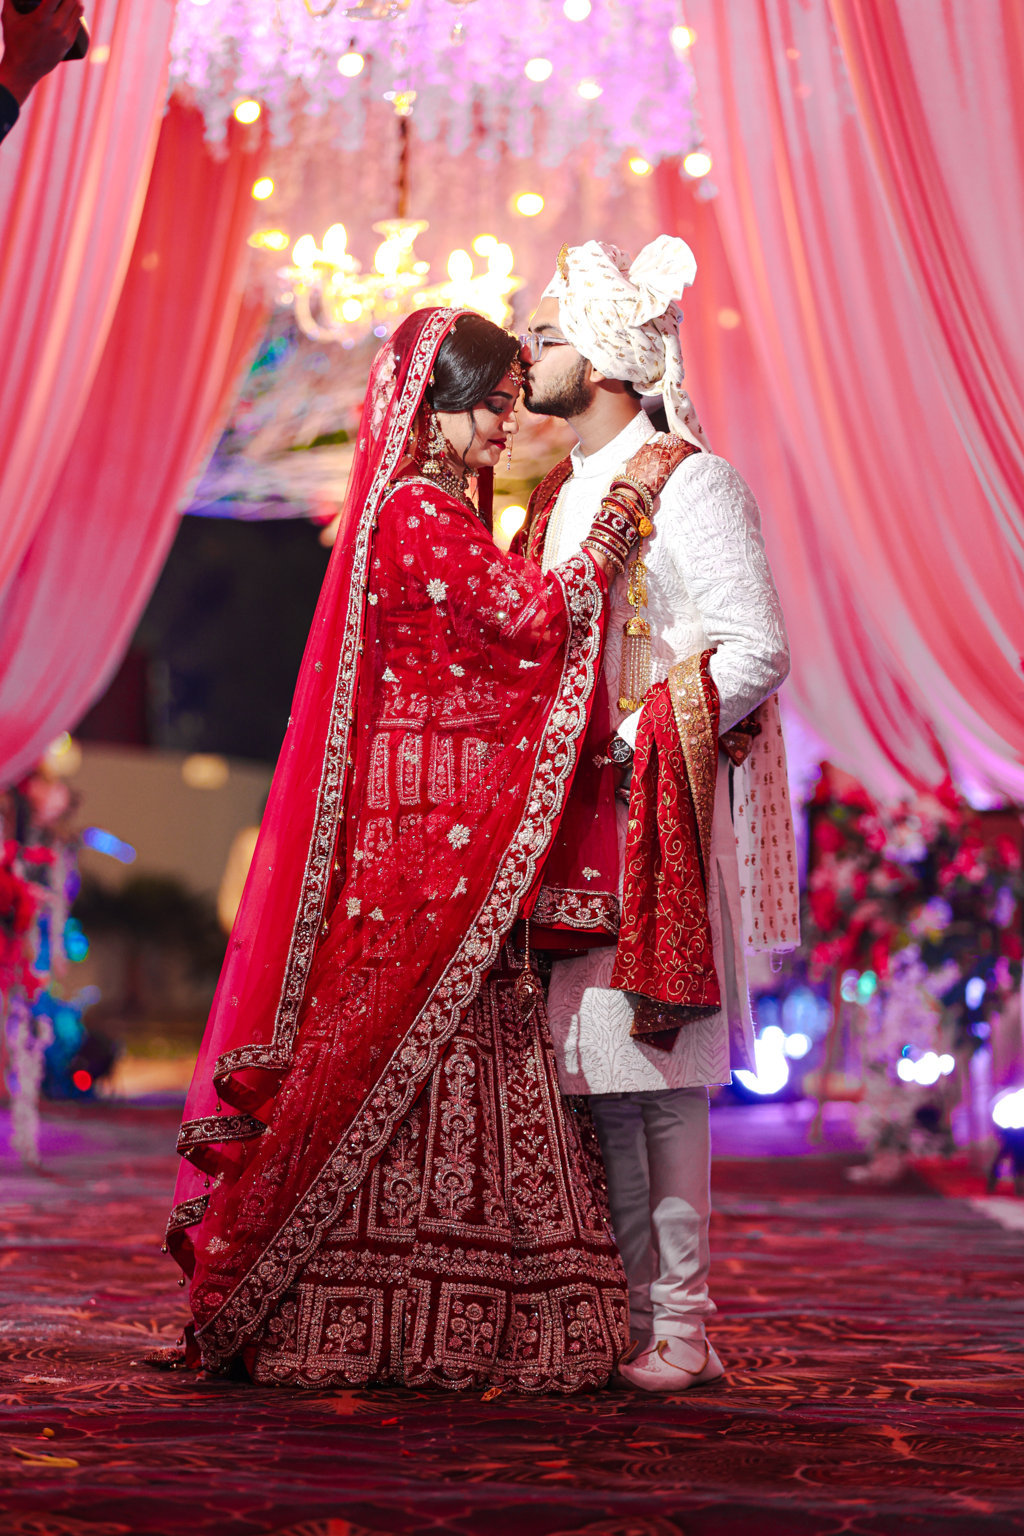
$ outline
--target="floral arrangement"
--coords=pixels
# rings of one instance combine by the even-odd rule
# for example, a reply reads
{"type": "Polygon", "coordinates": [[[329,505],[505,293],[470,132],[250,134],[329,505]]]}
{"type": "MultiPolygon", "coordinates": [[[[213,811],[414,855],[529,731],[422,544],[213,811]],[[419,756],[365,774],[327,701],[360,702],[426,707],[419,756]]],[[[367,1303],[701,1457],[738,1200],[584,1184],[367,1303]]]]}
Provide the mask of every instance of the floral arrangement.
{"type": "Polygon", "coordinates": [[[1024,947],[1021,936],[1024,885],[1021,818],[1016,811],[976,812],[947,787],[894,807],[877,806],[858,782],[826,763],[808,807],[810,848],[805,929],[812,975],[870,969],[883,981],[888,975],[894,953],[913,944],[930,974],[949,962],[955,963],[958,983],[976,977],[1003,989],[1019,985],[1024,947]]]}
{"type": "Polygon", "coordinates": [[[809,856],[803,932],[811,981],[831,980],[837,1021],[843,1001],[859,1006],[847,1012],[862,1058],[864,1095],[857,1112],[860,1130],[877,1155],[899,1155],[949,1149],[947,1076],[989,1037],[988,1014],[1005,1007],[1022,982],[1024,885],[1021,815],[1015,810],[977,811],[957,796],[951,785],[894,807],[875,804],[858,782],[826,763],[808,807],[809,856]]]}
{"type": "Polygon", "coordinates": [[[0,1015],[3,1021],[0,1048],[3,1076],[12,1100],[12,1145],[26,1163],[38,1163],[38,1099],[45,1066],[45,1055],[54,1038],[50,1016],[32,1006],[47,985],[52,970],[61,968],[68,907],[77,892],[76,840],[67,822],[74,805],[67,783],[40,768],[0,796],[0,1015]]]}

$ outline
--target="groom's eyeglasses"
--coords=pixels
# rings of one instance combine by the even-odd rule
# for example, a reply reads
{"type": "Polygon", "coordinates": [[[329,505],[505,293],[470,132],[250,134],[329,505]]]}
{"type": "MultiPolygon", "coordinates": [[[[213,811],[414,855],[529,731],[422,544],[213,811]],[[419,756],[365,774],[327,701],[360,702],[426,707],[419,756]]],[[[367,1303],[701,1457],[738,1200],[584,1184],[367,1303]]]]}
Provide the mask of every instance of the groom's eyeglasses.
{"type": "Polygon", "coordinates": [[[570,345],[566,338],[558,336],[529,332],[518,335],[518,340],[522,353],[530,364],[534,363],[540,360],[545,347],[550,346],[570,345]]]}

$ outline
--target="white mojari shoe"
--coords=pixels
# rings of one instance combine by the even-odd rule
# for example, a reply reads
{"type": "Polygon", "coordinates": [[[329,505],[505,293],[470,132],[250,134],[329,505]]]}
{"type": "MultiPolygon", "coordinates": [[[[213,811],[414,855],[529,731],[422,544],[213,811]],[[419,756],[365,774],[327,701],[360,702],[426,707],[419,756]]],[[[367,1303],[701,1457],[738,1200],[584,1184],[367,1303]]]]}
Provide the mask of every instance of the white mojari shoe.
{"type": "Polygon", "coordinates": [[[677,1337],[658,1339],[650,1348],[634,1360],[619,1367],[619,1376],[631,1385],[652,1392],[677,1392],[716,1381],[724,1375],[724,1368],[715,1350],[705,1338],[702,1343],[677,1337]]]}

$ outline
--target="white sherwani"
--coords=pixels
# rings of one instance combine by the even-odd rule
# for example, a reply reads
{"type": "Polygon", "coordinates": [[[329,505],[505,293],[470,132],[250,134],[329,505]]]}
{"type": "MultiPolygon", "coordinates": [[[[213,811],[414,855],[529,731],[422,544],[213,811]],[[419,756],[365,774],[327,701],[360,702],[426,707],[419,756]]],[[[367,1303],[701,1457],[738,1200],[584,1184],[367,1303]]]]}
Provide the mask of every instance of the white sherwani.
{"type": "MultiPolygon", "coordinates": [[[[686,458],[667,481],[654,511],[655,531],[645,545],[654,682],[665,678],[673,665],[699,651],[717,647],[709,667],[720,696],[720,730],[726,731],[778,688],[788,672],[789,654],[780,604],[765,556],[757,504],[741,476],[723,458],[699,452],[686,458]]],[[[682,1028],[672,1052],[663,1052],[629,1037],[635,1003],[631,995],[608,988],[615,952],[611,945],[554,965],[547,1005],[562,1089],[569,1094],[620,1094],[706,1086],[728,1082],[732,1066],[753,1067],[753,1040],[740,921],[739,878],[731,815],[728,758],[720,754],[709,876],[709,916],[723,1007],[718,1014],[682,1028]]],[[[573,475],[563,486],[549,523],[544,560],[546,568],[578,551],[609,483],[655,429],[642,410],[610,444],[586,457],[573,449],[573,475]]],[[[632,745],[640,711],[627,719],[618,706],[622,629],[631,612],[623,578],[612,589],[603,677],[610,699],[613,724],[632,745]]],[[[620,894],[627,819],[626,807],[619,805],[620,894]]]]}

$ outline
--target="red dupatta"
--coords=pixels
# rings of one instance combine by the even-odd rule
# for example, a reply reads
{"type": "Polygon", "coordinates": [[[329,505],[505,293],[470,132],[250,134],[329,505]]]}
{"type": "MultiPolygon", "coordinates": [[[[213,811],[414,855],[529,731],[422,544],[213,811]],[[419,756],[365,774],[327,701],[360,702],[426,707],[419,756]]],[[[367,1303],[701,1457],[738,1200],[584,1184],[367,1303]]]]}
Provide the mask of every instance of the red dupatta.
{"type": "Polygon", "coordinates": [[[343,519],[301,668],[292,716],[192,1084],[178,1146],[184,1157],[167,1242],[192,1281],[190,1297],[203,1364],[221,1368],[243,1349],[344,1208],[412,1105],[515,920],[555,835],[584,737],[601,658],[606,582],[588,555],[577,556],[544,578],[532,563],[501,553],[473,511],[415,475],[397,478],[439,347],[459,312],[429,309],[407,320],[374,359],[343,519]]]}

